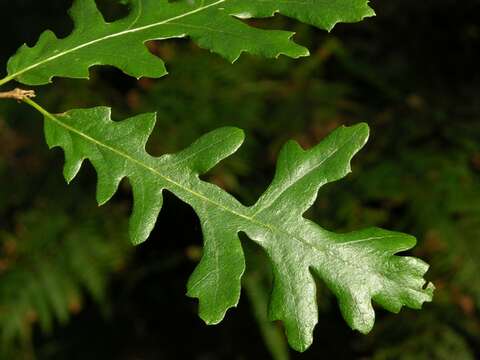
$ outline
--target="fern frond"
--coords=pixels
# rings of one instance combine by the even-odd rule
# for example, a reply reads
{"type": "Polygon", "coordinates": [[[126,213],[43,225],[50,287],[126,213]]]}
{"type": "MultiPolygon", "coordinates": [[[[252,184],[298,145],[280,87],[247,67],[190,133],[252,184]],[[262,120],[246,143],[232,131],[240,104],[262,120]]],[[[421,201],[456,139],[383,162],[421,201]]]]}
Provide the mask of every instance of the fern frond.
{"type": "Polygon", "coordinates": [[[109,219],[100,221],[81,210],[74,213],[70,219],[56,206],[35,208],[19,216],[17,220],[20,231],[0,234],[0,244],[2,248],[0,278],[0,358],[13,352],[17,356],[31,339],[34,327],[38,325],[45,334],[50,333],[56,323],[63,324],[67,323],[72,315],[80,310],[86,292],[98,303],[104,303],[108,280],[112,272],[116,271],[127,256],[129,250],[128,243],[122,235],[122,226],[117,216],[113,216],[109,219]],[[111,231],[113,220],[116,225],[116,232],[111,231]],[[109,240],[107,234],[114,235],[113,240],[109,240]]]}

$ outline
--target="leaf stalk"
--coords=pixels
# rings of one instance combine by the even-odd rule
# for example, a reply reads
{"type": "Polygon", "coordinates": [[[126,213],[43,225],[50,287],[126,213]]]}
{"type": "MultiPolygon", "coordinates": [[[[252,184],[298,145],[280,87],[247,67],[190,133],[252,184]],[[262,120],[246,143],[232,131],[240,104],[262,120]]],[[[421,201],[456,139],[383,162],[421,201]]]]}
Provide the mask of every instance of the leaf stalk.
{"type": "Polygon", "coordinates": [[[11,76],[6,76],[5,78],[1,79],[0,80],[0,86],[1,86],[13,80],[14,78],[14,77],[10,75],[11,76]]]}
{"type": "Polygon", "coordinates": [[[43,115],[48,117],[52,117],[54,116],[40,105],[33,100],[32,99],[31,97],[24,97],[24,98],[20,100],[32,107],[43,115]]]}

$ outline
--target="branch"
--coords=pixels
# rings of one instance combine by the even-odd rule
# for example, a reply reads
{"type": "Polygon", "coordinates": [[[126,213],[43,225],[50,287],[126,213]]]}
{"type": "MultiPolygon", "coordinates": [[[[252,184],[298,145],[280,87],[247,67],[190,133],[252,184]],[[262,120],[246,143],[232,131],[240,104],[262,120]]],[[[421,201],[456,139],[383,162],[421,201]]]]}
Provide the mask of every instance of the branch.
{"type": "Polygon", "coordinates": [[[6,92],[0,92],[0,99],[13,99],[18,101],[22,101],[26,99],[33,98],[36,96],[34,91],[32,90],[24,90],[17,88],[16,89],[6,92]]]}

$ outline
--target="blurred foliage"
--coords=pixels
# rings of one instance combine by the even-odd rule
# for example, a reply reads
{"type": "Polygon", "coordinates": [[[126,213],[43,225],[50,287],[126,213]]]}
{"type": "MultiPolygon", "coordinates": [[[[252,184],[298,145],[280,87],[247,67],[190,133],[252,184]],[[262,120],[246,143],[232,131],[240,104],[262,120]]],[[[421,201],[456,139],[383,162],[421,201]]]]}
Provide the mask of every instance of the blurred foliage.
{"type": "MultiPolygon", "coordinates": [[[[95,68],[90,82],[62,80],[40,91],[40,99],[52,112],[97,105],[112,105],[116,119],[155,110],[160,118],[148,148],[153,155],[179,150],[205,132],[226,124],[245,128],[248,140],[239,152],[204,177],[233,193],[246,204],[252,203],[270,182],[279,148],[290,137],[309,148],[338,125],[367,121],[372,129],[371,141],[353,163],[353,174],[343,181],[323,187],[314,208],[305,215],[327,228],[349,230],[375,225],[414,234],[420,242],[413,253],[432,264],[428,275],[437,287],[435,300],[420,312],[403,310],[398,316],[379,311],[376,326],[368,337],[352,333],[341,319],[334,299],[322,284],[318,286],[320,317],[314,346],[302,356],[282,350],[281,324],[268,324],[258,315],[270,283],[270,266],[258,248],[248,248],[249,260],[264,264],[255,273],[248,271],[241,305],[215,328],[205,327],[197,318],[193,300],[183,297],[185,282],[199,257],[201,237],[198,221],[187,206],[170,196],[151,240],[136,249],[125,246],[123,229],[130,203],[129,187],[126,183],[112,205],[99,210],[94,203],[95,176],[92,169],[83,170],[80,178],[67,188],[61,177],[61,151],[49,152],[43,143],[40,116],[15,103],[0,102],[0,327],[16,354],[12,359],[36,355],[43,359],[78,359],[98,357],[121,359],[241,359],[268,358],[267,345],[275,358],[402,359],[471,359],[480,357],[480,281],[477,274],[480,255],[480,81],[477,69],[480,32],[477,19],[480,1],[470,0],[460,6],[453,0],[440,2],[408,0],[388,3],[373,1],[378,17],[361,24],[341,26],[330,36],[277,16],[268,26],[288,28],[298,32],[298,42],[312,48],[312,56],[295,62],[282,57],[273,61],[244,56],[234,66],[181,40],[150,44],[150,48],[168,61],[170,75],[160,80],[143,79],[137,82],[111,69],[95,68]],[[50,286],[37,280],[47,270],[50,286]],[[45,331],[50,323],[55,324],[49,337],[45,331]],[[59,288],[51,294],[47,286],[59,288]]],[[[1,14],[4,29],[20,29],[2,42],[2,59],[6,58],[26,39],[31,42],[42,29],[52,27],[65,35],[69,27],[65,11],[69,3],[41,4],[25,0],[10,4],[22,14],[16,20],[1,14]]],[[[104,10],[111,11],[109,1],[102,1],[104,10]]],[[[255,26],[266,26],[266,22],[256,21],[255,26]]]]}
{"type": "Polygon", "coordinates": [[[16,233],[0,233],[0,238],[3,246],[0,261],[2,279],[0,283],[0,325],[1,349],[0,358],[10,359],[20,356],[19,349],[25,350],[24,357],[30,356],[27,351],[32,351],[32,328],[37,322],[42,332],[49,334],[52,330],[54,320],[63,325],[69,321],[71,315],[81,311],[85,291],[97,302],[104,304],[109,275],[122,267],[128,252],[125,239],[119,227],[110,218],[105,225],[97,218],[83,212],[67,214],[58,203],[40,206],[17,216],[16,233]]]}
{"type": "Polygon", "coordinates": [[[67,193],[61,174],[54,176],[49,172],[49,156],[43,151],[36,152],[40,141],[30,141],[4,122],[3,115],[9,115],[9,110],[5,108],[0,121],[1,132],[0,140],[3,145],[0,151],[0,177],[2,179],[0,213],[0,359],[34,359],[34,329],[38,328],[45,334],[50,334],[59,325],[65,325],[71,317],[81,311],[85,302],[93,300],[102,308],[105,316],[108,312],[106,295],[112,273],[120,271],[125,265],[132,250],[126,235],[126,212],[122,206],[112,207],[96,214],[91,211],[94,201],[82,201],[82,193],[67,193]]]}

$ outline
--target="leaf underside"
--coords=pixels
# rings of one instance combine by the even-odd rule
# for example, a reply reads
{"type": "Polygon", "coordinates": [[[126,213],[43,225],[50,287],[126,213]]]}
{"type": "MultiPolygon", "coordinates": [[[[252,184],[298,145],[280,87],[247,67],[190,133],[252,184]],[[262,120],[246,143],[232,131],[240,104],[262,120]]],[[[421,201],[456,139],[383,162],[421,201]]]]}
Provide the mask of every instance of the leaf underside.
{"type": "Polygon", "coordinates": [[[199,314],[209,325],[220,322],[228,309],[237,305],[240,294],[240,280],[245,269],[245,261],[238,233],[243,232],[265,250],[272,264],[274,279],[269,311],[270,319],[283,321],[290,345],[297,350],[304,351],[312,342],[312,333],[318,318],[314,276],[322,279],[338,299],[343,316],[351,327],[365,333],[371,330],[375,316],[371,300],[393,312],[398,312],[404,305],[418,310],[424,301],[431,301],[434,286],[430,283],[426,286],[423,277],[429,266],[419,259],[394,254],[413,248],[416,241],[410,235],[373,228],[345,234],[339,234],[328,231],[301,216],[313,203],[321,186],[344,177],[350,172],[350,161],[367,141],[369,130],[366,124],[339,128],[312,149],[305,150],[293,141],[286,144],[280,153],[275,178],[254,206],[246,207],[228,193],[213,184],[200,180],[199,176],[236,151],[244,140],[243,132],[236,128],[221,128],[205,135],[179,153],[153,157],[145,151],[145,145],[156,122],[154,114],[145,114],[119,122],[111,121],[109,108],[100,107],[90,109],[74,110],[61,115],[49,115],[45,117],[45,132],[48,146],[63,148],[66,160],[64,174],[69,183],[75,176],[86,158],[92,163],[98,174],[97,200],[101,205],[113,197],[122,178],[128,178],[133,190],[134,207],[130,223],[130,233],[133,243],[138,244],[146,240],[156,221],[162,205],[162,190],[168,190],[190,205],[199,216],[204,237],[204,255],[188,282],[188,295],[199,299],[199,314]]]}
{"type": "Polygon", "coordinates": [[[8,63],[8,77],[27,85],[40,85],[50,83],[53,77],[88,78],[90,67],[94,65],[111,65],[136,78],[145,77],[157,78],[167,74],[163,60],[149,52],[145,44],[149,41],[183,37],[189,37],[201,47],[221,55],[233,62],[244,52],[270,57],[277,57],[282,54],[295,58],[308,55],[308,50],[292,41],[293,33],[288,31],[259,29],[245,23],[242,19],[272,17],[276,12],[322,29],[331,30],[337,22],[355,22],[375,14],[368,4],[368,0],[184,0],[177,1],[161,0],[131,0],[131,11],[127,17],[110,23],[106,23],[94,0],[76,0],[69,13],[74,21],[74,29],[71,35],[63,39],[58,39],[52,31],[45,31],[33,48],[23,45],[8,63]]]}

